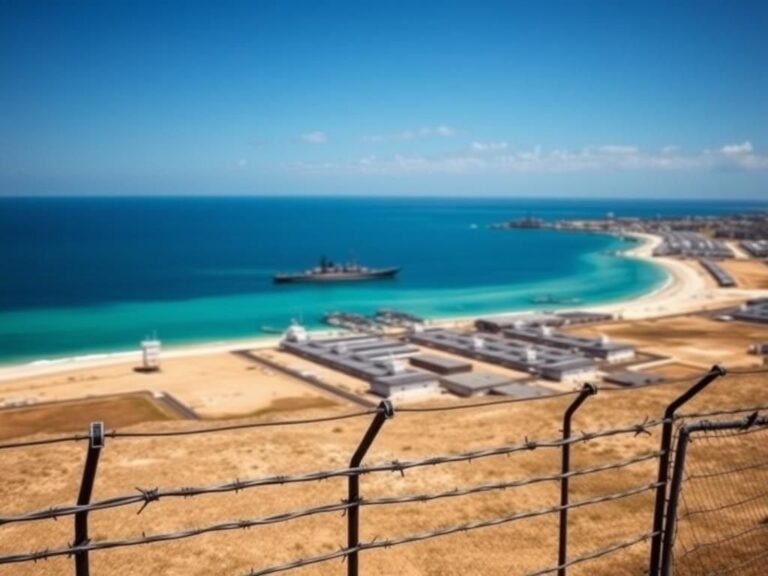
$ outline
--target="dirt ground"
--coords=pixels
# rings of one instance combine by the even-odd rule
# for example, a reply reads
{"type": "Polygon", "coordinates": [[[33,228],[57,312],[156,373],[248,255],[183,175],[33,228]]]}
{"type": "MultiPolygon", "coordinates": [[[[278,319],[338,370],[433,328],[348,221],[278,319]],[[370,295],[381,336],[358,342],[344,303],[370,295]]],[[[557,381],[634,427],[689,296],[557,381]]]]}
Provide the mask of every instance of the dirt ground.
{"type": "Polygon", "coordinates": [[[87,397],[149,390],[169,393],[202,417],[210,418],[243,416],[267,409],[278,399],[307,399],[326,400],[325,396],[296,379],[279,373],[231,353],[214,354],[164,360],[160,373],[136,373],[132,364],[120,364],[0,382],[0,402],[17,399],[27,399],[39,402],[75,399],[87,397]]]}
{"type": "Polygon", "coordinates": [[[692,315],[626,322],[622,322],[569,329],[567,331],[575,334],[592,336],[606,334],[614,340],[633,344],[639,349],[663,356],[671,357],[678,361],[704,368],[716,363],[731,367],[756,365],[760,360],[747,352],[751,344],[768,340],[768,327],[756,323],[734,322],[722,322],[703,315],[692,315]]]}
{"type": "Polygon", "coordinates": [[[733,259],[719,262],[720,266],[732,276],[740,288],[759,289],[763,289],[768,288],[768,262],[753,259],[747,260],[737,260],[733,259]]]}
{"type": "MultiPolygon", "coordinates": [[[[243,479],[345,467],[370,421],[369,416],[344,421],[285,428],[267,428],[180,438],[111,440],[103,450],[94,495],[97,500],[143,488],[209,485],[243,479]]],[[[345,544],[345,517],[336,512],[274,525],[205,535],[178,541],[91,553],[92,574],[199,576],[234,574],[337,549],[345,544]]],[[[361,554],[362,574],[374,576],[397,574],[407,576],[518,575],[556,563],[557,522],[553,514],[541,517],[361,554]]],[[[560,436],[562,414],[572,397],[449,412],[399,414],[385,424],[365,460],[370,463],[402,461],[560,436]]],[[[171,531],[244,518],[255,518],[325,503],[337,503],[347,495],[344,479],[249,489],[236,493],[157,501],[137,516],[138,506],[91,513],[91,536],[97,541],[171,531]]],[[[554,482],[541,482],[530,486],[433,501],[363,508],[360,537],[366,542],[558,505],[559,486],[554,482]]],[[[363,498],[452,490],[476,484],[522,479],[559,472],[560,451],[541,447],[533,451],[393,473],[368,474],[360,480],[363,498]]],[[[81,443],[0,452],[3,473],[0,484],[5,496],[4,515],[72,502],[77,492],[86,448],[81,443]]],[[[653,495],[647,493],[571,511],[570,556],[574,557],[650,530],[653,495]]],[[[605,391],[587,400],[574,419],[575,431],[592,431],[658,417],[666,405],[688,387],[688,382],[637,390],[605,391]]],[[[714,383],[686,407],[686,411],[768,403],[765,375],[730,376],[714,383]]],[[[608,463],[656,450],[659,440],[658,428],[650,435],[626,434],[575,445],[572,454],[574,468],[608,463]]],[[[62,546],[73,540],[71,519],[1,526],[0,554],[62,546]]],[[[571,480],[573,502],[648,484],[656,479],[653,461],[571,480]]],[[[568,574],[598,576],[641,575],[647,564],[648,546],[643,543],[597,561],[574,567],[568,574]]],[[[72,559],[0,567],[0,575],[72,574],[72,559]]],[[[292,571],[310,576],[345,574],[345,565],[337,561],[292,571]]],[[[201,424],[176,421],[137,425],[133,430],[177,430],[201,424]]],[[[711,462],[731,463],[739,447],[705,454],[711,462]]],[[[350,408],[304,410],[303,415],[316,416],[348,412],[350,408]]],[[[700,540],[717,533],[717,525],[697,526],[700,540]]]]}

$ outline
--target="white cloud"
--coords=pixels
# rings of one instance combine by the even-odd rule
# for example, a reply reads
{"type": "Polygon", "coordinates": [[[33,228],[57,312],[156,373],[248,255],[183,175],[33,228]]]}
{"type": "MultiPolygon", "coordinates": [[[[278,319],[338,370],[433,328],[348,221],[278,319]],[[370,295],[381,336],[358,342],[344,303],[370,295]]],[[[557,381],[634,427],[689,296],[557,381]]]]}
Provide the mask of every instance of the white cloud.
{"type": "Polygon", "coordinates": [[[437,135],[445,137],[449,137],[454,135],[456,131],[452,128],[444,125],[439,126],[435,127],[431,130],[437,135]]]}
{"type": "Polygon", "coordinates": [[[730,155],[742,155],[751,154],[753,151],[753,147],[750,141],[745,141],[740,144],[728,144],[722,147],[720,150],[723,154],[730,155]]]}
{"type": "Polygon", "coordinates": [[[245,167],[248,163],[248,161],[246,159],[242,158],[238,161],[237,165],[240,167],[245,167]]]}
{"type": "Polygon", "coordinates": [[[601,145],[603,146],[591,147],[586,150],[588,150],[603,154],[615,155],[630,155],[638,153],[639,149],[635,146],[625,145],[601,145]]]}
{"type": "Polygon", "coordinates": [[[435,126],[429,126],[417,128],[406,129],[396,133],[372,135],[363,137],[363,141],[370,142],[399,141],[408,141],[436,137],[443,137],[443,138],[455,136],[458,132],[456,129],[446,125],[439,125],[435,126]]]}
{"type": "Polygon", "coordinates": [[[471,145],[472,150],[479,152],[494,151],[504,150],[508,148],[508,143],[504,141],[496,142],[480,142],[474,141],[471,145]]]}
{"type": "Polygon", "coordinates": [[[328,142],[328,137],[326,133],[322,131],[312,131],[300,135],[300,138],[303,142],[311,144],[324,144],[328,142]]]}
{"type": "Polygon", "coordinates": [[[745,170],[768,170],[768,155],[756,153],[749,142],[739,145],[727,145],[716,151],[705,150],[697,153],[683,154],[676,148],[665,147],[659,150],[645,151],[635,146],[621,145],[590,146],[578,149],[558,149],[546,150],[539,146],[522,150],[512,150],[505,142],[489,143],[474,142],[467,152],[439,156],[399,155],[383,158],[369,156],[350,162],[295,165],[302,170],[316,170],[373,174],[460,173],[552,173],[618,171],[745,170]],[[477,154],[491,150],[496,153],[477,154]]]}

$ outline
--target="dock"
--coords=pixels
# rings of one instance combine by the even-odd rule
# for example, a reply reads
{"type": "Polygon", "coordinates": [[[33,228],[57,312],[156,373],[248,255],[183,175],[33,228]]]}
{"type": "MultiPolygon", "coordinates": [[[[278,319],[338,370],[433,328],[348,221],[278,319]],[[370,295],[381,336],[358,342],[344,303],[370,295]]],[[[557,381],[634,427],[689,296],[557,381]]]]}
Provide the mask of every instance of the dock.
{"type": "Polygon", "coordinates": [[[343,328],[355,332],[373,334],[378,334],[382,332],[382,326],[375,321],[360,314],[341,312],[331,312],[324,315],[324,320],[328,325],[343,328]]]}

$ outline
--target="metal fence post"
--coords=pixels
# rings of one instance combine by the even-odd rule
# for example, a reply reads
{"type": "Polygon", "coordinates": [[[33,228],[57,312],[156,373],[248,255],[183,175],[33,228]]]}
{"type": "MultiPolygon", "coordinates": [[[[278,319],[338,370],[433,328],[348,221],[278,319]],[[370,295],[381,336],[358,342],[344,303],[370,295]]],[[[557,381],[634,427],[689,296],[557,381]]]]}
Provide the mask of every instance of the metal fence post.
{"type": "Polygon", "coordinates": [[[659,576],[662,542],[664,535],[664,510],[666,498],[672,436],[675,411],[682,406],[709,385],[713,381],[719,377],[724,376],[727,372],[721,367],[715,364],[708,374],[669,404],[664,413],[661,442],[656,494],[653,523],[649,572],[649,576],[659,576]]]}
{"type": "MultiPolygon", "coordinates": [[[[567,560],[568,524],[569,484],[569,479],[566,475],[570,472],[570,443],[566,442],[562,445],[561,490],[559,525],[558,576],[566,576],[567,568],[564,566],[567,560]]],[[[573,415],[588,397],[596,394],[598,390],[596,386],[590,383],[585,383],[580,392],[565,412],[563,422],[563,441],[571,438],[571,424],[573,415]]]]}
{"type": "MultiPolygon", "coordinates": [[[[359,564],[357,547],[359,543],[359,473],[352,473],[348,479],[348,503],[355,504],[347,510],[348,526],[348,548],[350,552],[347,559],[347,576],[358,576],[359,564]]],[[[395,411],[392,403],[388,400],[384,400],[379,405],[375,416],[350,461],[349,468],[356,468],[360,466],[364,457],[386,420],[394,416],[395,411]]]]}
{"type": "MultiPolygon", "coordinates": [[[[89,443],[77,504],[79,506],[89,505],[101,449],[104,445],[104,427],[103,422],[94,422],[90,424],[89,443]]],[[[75,537],[73,546],[85,545],[89,542],[88,533],[88,510],[76,512],[74,521],[75,525],[75,537]]],[[[87,551],[78,551],[74,553],[76,576],[89,576],[89,555],[87,551]]]]}
{"type": "Polygon", "coordinates": [[[676,448],[673,472],[670,484],[670,492],[666,515],[666,521],[664,531],[665,537],[663,540],[663,546],[661,558],[661,572],[662,576],[668,576],[671,571],[671,554],[676,526],[677,512],[688,443],[690,435],[688,426],[683,426],[680,431],[676,448]]]}

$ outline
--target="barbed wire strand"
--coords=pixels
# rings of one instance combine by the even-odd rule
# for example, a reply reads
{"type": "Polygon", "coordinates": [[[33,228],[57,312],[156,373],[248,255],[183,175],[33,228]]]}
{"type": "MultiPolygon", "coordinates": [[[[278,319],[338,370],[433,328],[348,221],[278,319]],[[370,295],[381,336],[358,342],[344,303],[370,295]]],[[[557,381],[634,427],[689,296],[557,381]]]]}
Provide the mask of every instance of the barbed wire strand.
{"type": "Polygon", "coordinates": [[[66,548],[52,549],[26,554],[12,555],[0,557],[0,564],[6,564],[40,560],[63,555],[71,555],[77,552],[89,550],[99,550],[126,547],[184,539],[209,533],[248,528],[279,523],[315,515],[340,511],[344,512],[356,504],[343,502],[338,504],[328,504],[291,512],[278,514],[264,518],[239,520],[180,531],[139,537],[113,541],[89,542],[80,546],[70,546],[66,548]]]}
{"type": "Polygon", "coordinates": [[[425,502],[446,498],[457,497],[505,489],[522,487],[550,481],[558,481],[569,478],[586,476],[606,471],[621,469],[646,461],[658,459],[660,452],[655,452],[648,455],[627,459],[614,463],[579,469],[560,474],[536,476],[522,480],[496,483],[488,483],[460,489],[456,489],[440,492],[393,497],[383,497],[375,499],[360,499],[361,506],[370,506],[425,502]]]}
{"type": "MultiPolygon", "coordinates": [[[[745,413],[749,412],[750,413],[768,410],[768,404],[761,404],[745,407],[720,409],[711,411],[689,412],[684,412],[678,413],[675,417],[676,420],[682,420],[688,418],[705,418],[717,416],[722,416],[745,413]]],[[[702,433],[702,431],[696,431],[697,435],[702,433]]]]}
{"type": "Polygon", "coordinates": [[[248,423],[208,428],[202,428],[187,430],[169,431],[126,432],[112,431],[105,433],[105,437],[114,438],[143,438],[184,436],[204,434],[255,428],[277,427],[303,425],[338,421],[373,415],[380,411],[378,408],[339,415],[314,418],[248,423]]]}
{"type": "Polygon", "coordinates": [[[737,428],[731,431],[725,431],[719,430],[698,432],[696,436],[696,440],[710,440],[730,438],[749,436],[758,433],[768,431],[768,418],[765,421],[748,428],[747,427],[737,428]]]}
{"type": "Polygon", "coordinates": [[[62,436],[51,438],[36,440],[22,441],[0,444],[0,450],[18,448],[23,448],[72,442],[77,442],[89,439],[89,435],[78,434],[76,435],[62,436]]]}
{"type": "Polygon", "coordinates": [[[559,571],[584,562],[594,560],[614,553],[621,550],[631,547],[648,540],[659,534],[659,532],[648,532],[630,540],[611,545],[585,555],[580,556],[573,559],[562,564],[527,574],[526,576],[542,576],[559,571]]]}
{"type": "MultiPolygon", "coordinates": [[[[271,421],[263,421],[214,427],[197,428],[189,430],[126,432],[115,430],[104,432],[104,438],[141,438],[164,437],[187,436],[257,428],[292,426],[338,421],[376,414],[380,409],[373,409],[337,415],[313,418],[271,421]]],[[[0,444],[0,450],[14,448],[37,446],[51,444],[88,440],[90,436],[86,434],[77,434],[46,439],[15,442],[0,444]]]]}
{"type": "Polygon", "coordinates": [[[547,400],[577,395],[582,391],[578,390],[559,392],[540,396],[507,398],[499,400],[490,401],[465,404],[458,404],[445,406],[423,407],[401,407],[397,409],[397,413],[421,413],[438,412],[458,410],[480,408],[515,403],[539,401],[540,400],[547,400]]]}
{"type": "MultiPolygon", "coordinates": [[[[80,545],[28,553],[0,557],[0,565],[5,564],[34,561],[81,552],[133,546],[184,539],[208,533],[248,528],[261,525],[273,524],[324,513],[344,511],[359,504],[354,502],[342,502],[338,504],[329,504],[257,519],[239,520],[181,531],[110,541],[90,542],[80,545]]],[[[657,487],[657,483],[631,489],[624,491],[574,503],[564,507],[559,506],[518,513],[507,518],[506,522],[501,522],[497,519],[481,522],[478,527],[489,526],[560,511],[562,509],[576,508],[621,499],[645,492],[657,487]]],[[[405,503],[416,501],[411,497],[403,497],[398,499],[360,500],[360,505],[371,505],[405,503]]],[[[421,539],[417,536],[407,537],[409,542],[421,539]]],[[[440,535],[444,535],[446,528],[438,531],[440,535]]]]}
{"type": "Polygon", "coordinates": [[[522,443],[449,455],[436,456],[410,461],[402,461],[323,471],[318,471],[296,475],[282,475],[245,480],[237,480],[228,483],[198,487],[186,487],[166,489],[152,488],[137,488],[138,494],[118,496],[84,505],[76,505],[50,508],[21,515],[0,518],[0,525],[19,522],[48,519],[85,512],[115,508],[142,503],[139,513],[151,503],[164,498],[187,498],[209,494],[236,492],[251,488],[275,485],[312,482],[335,478],[383,472],[398,472],[402,474],[408,469],[469,461],[544,448],[558,448],[563,446],[587,442],[595,439],[619,435],[649,433],[649,429],[660,425],[662,420],[648,420],[642,423],[620,428],[609,429],[596,432],[585,432],[566,439],[534,440],[526,440],[522,443]]]}
{"type": "Polygon", "coordinates": [[[344,558],[352,553],[381,548],[386,549],[401,545],[483,528],[497,526],[517,521],[559,512],[564,509],[573,509],[617,500],[633,496],[656,489],[660,484],[653,483],[648,485],[601,497],[577,502],[564,506],[557,506],[529,511],[482,521],[473,522],[399,538],[364,543],[352,548],[343,548],[337,551],[317,556],[296,560],[292,562],[246,573],[242,576],[263,576],[340,558],[344,558]]]}

